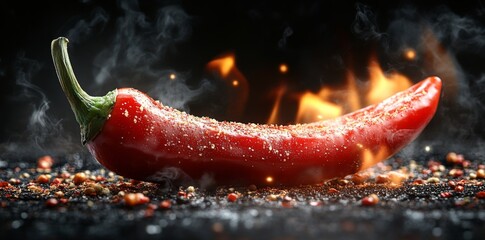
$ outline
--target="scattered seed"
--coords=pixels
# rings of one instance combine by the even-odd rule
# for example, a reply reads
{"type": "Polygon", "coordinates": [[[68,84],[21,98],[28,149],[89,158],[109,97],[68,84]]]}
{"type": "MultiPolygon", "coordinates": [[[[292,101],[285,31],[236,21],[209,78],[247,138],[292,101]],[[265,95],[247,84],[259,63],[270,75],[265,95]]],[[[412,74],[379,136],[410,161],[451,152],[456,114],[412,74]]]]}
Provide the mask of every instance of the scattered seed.
{"type": "Polygon", "coordinates": [[[178,196],[182,198],[186,198],[187,197],[187,193],[184,191],[179,191],[177,194],[178,196]]]}
{"type": "Polygon", "coordinates": [[[278,197],[278,196],[274,194],[270,194],[265,198],[269,201],[277,201],[278,197]]]}
{"type": "Polygon", "coordinates": [[[485,177],[485,169],[478,169],[476,173],[476,177],[480,179],[484,179],[485,177]]]}
{"type": "Polygon", "coordinates": [[[53,207],[57,206],[59,202],[58,201],[56,198],[50,198],[46,200],[45,205],[48,207],[53,207]]]}
{"type": "Polygon", "coordinates": [[[460,185],[459,185],[455,187],[454,190],[456,192],[463,192],[464,190],[464,186],[460,185]]]}
{"type": "Polygon", "coordinates": [[[296,203],[291,197],[287,196],[285,196],[282,201],[281,203],[282,207],[289,208],[293,208],[296,203]]]}
{"type": "Polygon", "coordinates": [[[480,199],[485,199],[485,191],[481,191],[476,193],[476,197],[480,199]]]}
{"type": "Polygon", "coordinates": [[[159,205],[161,209],[170,209],[172,205],[172,204],[171,200],[164,200],[159,204],[161,205],[159,205]]]}
{"type": "Polygon", "coordinates": [[[463,176],[464,173],[463,170],[459,169],[452,169],[449,171],[449,175],[456,178],[459,177],[463,176]]]}
{"type": "Polygon", "coordinates": [[[48,183],[50,179],[50,176],[44,174],[40,174],[42,175],[39,175],[36,181],[39,183],[44,184],[44,183],[48,183]]]}
{"type": "Polygon", "coordinates": [[[227,200],[230,202],[234,202],[238,199],[238,195],[234,193],[231,193],[227,195],[227,200]]]}
{"type": "Polygon", "coordinates": [[[189,186],[186,190],[188,193],[192,193],[195,192],[195,188],[193,186],[189,186]]]}
{"type": "Polygon", "coordinates": [[[10,186],[9,182],[4,181],[0,181],[0,187],[3,188],[10,186]]]}
{"type": "Polygon", "coordinates": [[[150,200],[150,199],[141,193],[129,193],[124,195],[124,200],[126,205],[129,206],[134,206],[144,204],[149,202],[150,200]]]}
{"type": "Polygon", "coordinates": [[[440,181],[441,180],[437,177],[432,177],[428,178],[426,182],[429,183],[439,183],[440,181]]]}
{"type": "Polygon", "coordinates": [[[74,184],[78,185],[84,183],[87,179],[87,177],[85,173],[83,172],[79,172],[81,173],[76,173],[74,176],[73,180],[74,184]]]}
{"type": "Polygon", "coordinates": [[[57,191],[54,193],[57,198],[61,198],[64,197],[65,193],[64,195],[64,192],[60,191],[57,191]]]}
{"type": "Polygon", "coordinates": [[[380,175],[378,175],[375,180],[376,183],[379,184],[385,184],[390,182],[390,179],[388,175],[382,174],[380,175]]]}
{"type": "Polygon", "coordinates": [[[361,204],[364,206],[373,206],[379,203],[379,197],[375,194],[371,194],[365,197],[361,200],[361,204]]]}
{"type": "Polygon", "coordinates": [[[412,184],[415,185],[421,185],[425,183],[426,182],[422,179],[417,179],[413,181],[412,184]]]}
{"type": "Polygon", "coordinates": [[[445,198],[449,198],[453,196],[454,195],[450,192],[441,192],[440,195],[440,197],[445,198]]]}
{"type": "Polygon", "coordinates": [[[21,184],[21,180],[17,178],[11,178],[10,180],[9,178],[9,183],[15,185],[21,184]]]}

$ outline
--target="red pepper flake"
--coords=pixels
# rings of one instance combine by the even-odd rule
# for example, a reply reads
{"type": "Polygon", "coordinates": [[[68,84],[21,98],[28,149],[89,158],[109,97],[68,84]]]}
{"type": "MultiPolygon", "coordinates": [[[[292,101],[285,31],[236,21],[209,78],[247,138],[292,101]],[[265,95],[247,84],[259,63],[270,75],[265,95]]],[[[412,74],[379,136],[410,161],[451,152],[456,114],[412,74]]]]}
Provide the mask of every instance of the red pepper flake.
{"type": "Polygon", "coordinates": [[[60,177],[64,179],[66,179],[70,177],[71,175],[71,174],[67,172],[64,172],[60,174],[60,177]]]}
{"type": "Polygon", "coordinates": [[[356,173],[351,176],[351,181],[355,184],[361,184],[365,182],[370,176],[370,174],[364,173],[356,173]]]}
{"type": "Polygon", "coordinates": [[[155,210],[148,208],[147,208],[144,213],[144,217],[148,218],[149,217],[153,217],[154,215],[155,210]]]}
{"type": "Polygon", "coordinates": [[[156,209],[157,209],[157,205],[153,204],[148,204],[146,209],[144,213],[144,217],[153,217],[156,209]]]}
{"type": "Polygon", "coordinates": [[[190,198],[194,198],[195,197],[195,193],[191,192],[186,195],[186,197],[190,199],[190,198]]]}
{"type": "Polygon", "coordinates": [[[60,198],[64,197],[64,192],[60,191],[57,191],[54,193],[56,197],[60,198]]]}
{"type": "Polygon", "coordinates": [[[426,182],[422,179],[417,179],[413,181],[412,184],[415,185],[421,185],[425,183],[426,182]]]}
{"type": "Polygon", "coordinates": [[[449,181],[448,182],[448,186],[452,188],[454,188],[458,185],[457,184],[455,181],[451,180],[449,181]]]}
{"type": "Polygon", "coordinates": [[[461,165],[464,167],[462,168],[466,168],[470,167],[471,163],[469,160],[464,160],[466,161],[463,161],[461,165]]]}
{"type": "Polygon", "coordinates": [[[441,192],[440,195],[440,197],[445,198],[449,198],[453,196],[454,195],[450,192],[441,192]]]}
{"type": "Polygon", "coordinates": [[[144,204],[149,202],[151,200],[142,193],[128,193],[124,195],[124,200],[126,205],[130,206],[134,206],[144,204]]]}
{"type": "Polygon", "coordinates": [[[480,199],[485,199],[485,191],[481,191],[476,193],[476,197],[480,199]]]}
{"type": "Polygon", "coordinates": [[[97,175],[99,176],[96,176],[95,181],[98,182],[104,181],[107,179],[105,177],[101,176],[97,175]]]}
{"type": "Polygon", "coordinates": [[[21,184],[21,180],[17,178],[11,178],[9,181],[10,184],[12,184],[16,185],[21,184]]]}
{"type": "Polygon", "coordinates": [[[378,196],[375,194],[371,194],[365,197],[361,200],[361,204],[364,206],[373,206],[377,204],[378,204],[379,200],[378,196]]]}
{"type": "Polygon", "coordinates": [[[59,201],[60,203],[65,204],[70,200],[66,198],[61,198],[59,201]]]}
{"type": "Polygon", "coordinates": [[[283,201],[281,203],[282,207],[288,208],[292,208],[295,204],[295,202],[291,197],[287,196],[286,195],[283,199],[283,201]]]}
{"type": "Polygon", "coordinates": [[[10,186],[9,182],[5,181],[0,181],[0,187],[4,188],[10,186]]]}
{"type": "Polygon", "coordinates": [[[227,195],[227,200],[230,202],[234,202],[238,199],[238,195],[234,193],[231,193],[227,195]]]}
{"type": "Polygon", "coordinates": [[[177,194],[178,196],[182,198],[186,198],[187,197],[187,193],[184,191],[179,191],[177,194]]]}
{"type": "Polygon", "coordinates": [[[456,178],[459,177],[463,176],[464,173],[463,170],[459,169],[452,169],[449,171],[449,175],[456,178]]]}
{"type": "Polygon", "coordinates": [[[329,194],[335,194],[339,193],[339,190],[338,190],[334,188],[329,188],[327,192],[329,194]]]}
{"type": "Polygon", "coordinates": [[[385,184],[390,182],[391,180],[389,176],[384,174],[382,174],[378,175],[375,179],[375,182],[378,184],[385,184]]]}
{"type": "Polygon", "coordinates": [[[427,175],[431,173],[431,170],[427,169],[424,169],[420,172],[423,172],[421,173],[427,175]]]}
{"type": "Polygon", "coordinates": [[[48,207],[54,207],[58,205],[59,201],[55,198],[50,198],[46,200],[45,205],[48,207]]]}
{"type": "Polygon", "coordinates": [[[478,169],[476,173],[477,177],[477,178],[482,179],[484,179],[485,177],[485,169],[478,169]]]}
{"type": "Polygon", "coordinates": [[[74,176],[73,180],[74,184],[78,185],[81,184],[87,180],[87,177],[85,173],[83,172],[79,172],[81,173],[76,173],[74,176]]]}
{"type": "Polygon", "coordinates": [[[47,155],[46,156],[40,157],[37,162],[37,167],[41,169],[51,169],[52,166],[54,162],[52,157],[47,155]]]}
{"type": "Polygon", "coordinates": [[[455,187],[454,190],[456,192],[463,192],[464,190],[464,186],[460,185],[459,185],[455,187]]]}
{"type": "Polygon", "coordinates": [[[434,173],[434,172],[438,172],[439,170],[439,165],[431,165],[429,168],[430,171],[434,173]]]}
{"type": "Polygon", "coordinates": [[[40,174],[42,175],[39,175],[36,181],[39,183],[44,184],[44,183],[48,183],[50,179],[50,176],[44,174],[40,174]]]}
{"type": "Polygon", "coordinates": [[[464,160],[464,156],[462,154],[458,154],[454,152],[449,152],[446,157],[446,159],[448,163],[457,164],[462,164],[464,160]]]}
{"type": "Polygon", "coordinates": [[[164,200],[159,204],[161,205],[159,205],[161,209],[170,209],[172,205],[172,204],[171,200],[164,200]]]}
{"type": "Polygon", "coordinates": [[[96,190],[92,187],[88,187],[84,189],[84,194],[90,196],[96,196],[97,194],[96,190]]]}
{"type": "Polygon", "coordinates": [[[462,186],[466,184],[466,180],[462,179],[458,181],[457,184],[458,185],[462,185],[462,186]]]}
{"type": "Polygon", "coordinates": [[[58,185],[62,183],[63,179],[59,178],[53,178],[55,179],[51,181],[51,185],[58,185]]]}

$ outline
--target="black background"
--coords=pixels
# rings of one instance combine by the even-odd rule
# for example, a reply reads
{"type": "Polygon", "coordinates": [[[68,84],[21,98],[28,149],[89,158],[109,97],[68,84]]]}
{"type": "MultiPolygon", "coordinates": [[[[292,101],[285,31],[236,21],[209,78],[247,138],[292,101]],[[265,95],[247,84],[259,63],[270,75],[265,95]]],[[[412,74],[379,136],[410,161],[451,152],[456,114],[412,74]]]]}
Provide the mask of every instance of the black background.
{"type": "MultiPolygon", "coordinates": [[[[23,152],[27,149],[43,153],[63,152],[60,148],[70,151],[80,151],[78,126],[57,81],[50,54],[50,42],[61,35],[70,37],[70,56],[79,81],[88,93],[99,95],[118,87],[133,87],[149,93],[153,85],[134,79],[145,76],[141,66],[135,64],[133,72],[127,64],[118,66],[112,76],[116,80],[100,85],[92,84],[103,62],[95,59],[104,50],[111,49],[117,35],[124,31],[119,25],[130,11],[136,11],[149,26],[143,27],[134,34],[145,34],[149,38],[158,35],[155,25],[163,9],[175,9],[184,16],[184,29],[175,27],[168,30],[169,37],[157,44],[166,44],[162,56],[157,56],[150,67],[164,74],[174,71],[184,76],[185,84],[191,89],[199,89],[204,79],[209,79],[210,88],[201,88],[201,94],[187,99],[186,110],[196,115],[206,115],[222,120],[229,119],[224,114],[225,95],[204,68],[209,61],[230,51],[235,54],[238,68],[248,79],[250,86],[250,96],[243,116],[238,121],[264,123],[269,116],[274,99],[272,91],[284,81],[295,94],[306,90],[317,91],[322,85],[335,86],[341,84],[348,70],[353,69],[360,80],[366,81],[369,57],[376,52],[384,71],[398,71],[416,82],[437,72],[422,69],[424,59],[419,57],[421,30],[415,26],[431,26],[441,44],[441,50],[450,54],[459,73],[459,96],[452,99],[445,89],[438,114],[421,138],[439,145],[460,145],[465,148],[470,141],[480,146],[485,132],[482,124],[485,83],[484,79],[485,45],[484,4],[480,1],[455,2],[431,1],[359,1],[297,1],[290,3],[275,1],[238,1],[229,3],[209,1],[88,1],[48,1],[34,2],[12,1],[0,3],[2,42],[0,49],[0,105],[2,112],[0,119],[0,142],[2,154],[23,152]],[[78,35],[72,32],[83,20],[88,22],[101,13],[105,18],[78,35]],[[403,45],[418,49],[418,60],[412,63],[402,58],[403,45]],[[42,99],[49,103],[41,119],[45,123],[29,122],[34,110],[41,108],[42,99]],[[277,71],[279,63],[288,63],[290,70],[284,77],[277,71]],[[441,18],[451,16],[449,24],[441,18]],[[409,25],[399,25],[401,19],[409,25]]],[[[295,108],[290,102],[284,124],[291,122],[295,108]]],[[[144,43],[143,51],[149,56],[157,46],[144,43]]],[[[143,59],[138,64],[146,63],[143,59]]]]}

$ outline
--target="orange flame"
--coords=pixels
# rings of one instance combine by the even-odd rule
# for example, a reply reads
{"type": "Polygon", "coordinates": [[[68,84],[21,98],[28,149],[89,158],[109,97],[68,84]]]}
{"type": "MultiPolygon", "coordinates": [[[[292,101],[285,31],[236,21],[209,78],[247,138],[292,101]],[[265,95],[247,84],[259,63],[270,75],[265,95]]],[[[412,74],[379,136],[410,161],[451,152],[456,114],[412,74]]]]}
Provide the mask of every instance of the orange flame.
{"type": "Polygon", "coordinates": [[[387,147],[383,145],[384,146],[378,146],[378,149],[374,151],[361,145],[362,144],[358,144],[358,147],[362,149],[361,166],[360,170],[363,170],[375,165],[377,163],[383,160],[388,156],[389,156],[389,152],[387,147]]]}
{"type": "Polygon", "coordinates": [[[267,122],[269,124],[277,124],[279,119],[279,114],[278,110],[280,107],[281,102],[282,98],[286,91],[286,87],[287,86],[283,85],[279,87],[276,93],[276,98],[275,103],[272,109],[271,114],[267,122]]]}
{"type": "Polygon", "coordinates": [[[369,69],[370,83],[370,90],[367,95],[367,104],[374,104],[380,102],[385,99],[400,91],[402,91],[410,87],[412,83],[409,79],[404,76],[397,73],[392,73],[387,76],[384,74],[381,68],[376,60],[372,59],[370,63],[369,69]]]}
{"type": "Polygon", "coordinates": [[[244,110],[245,105],[247,101],[249,89],[248,83],[246,79],[241,72],[237,69],[234,54],[229,54],[216,59],[210,61],[207,65],[207,69],[213,72],[216,77],[220,79],[226,83],[229,98],[228,101],[228,105],[226,113],[226,117],[232,120],[238,119],[242,114],[244,110]]]}
{"type": "Polygon", "coordinates": [[[348,72],[346,84],[343,88],[334,89],[329,87],[322,87],[318,94],[307,92],[301,95],[299,102],[299,107],[296,118],[297,123],[313,122],[337,117],[342,115],[359,109],[368,105],[377,103],[398,92],[406,89],[412,85],[412,82],[404,76],[397,73],[384,74],[384,73],[375,58],[371,58],[369,69],[369,88],[365,97],[361,97],[364,91],[358,87],[355,76],[352,72],[348,72]]]}
{"type": "Polygon", "coordinates": [[[334,118],[341,115],[343,111],[342,107],[337,104],[332,102],[329,100],[332,92],[332,90],[328,88],[322,88],[318,94],[319,95],[309,92],[304,93],[301,98],[297,116],[296,122],[300,123],[309,122],[313,122],[326,119],[334,118]]]}

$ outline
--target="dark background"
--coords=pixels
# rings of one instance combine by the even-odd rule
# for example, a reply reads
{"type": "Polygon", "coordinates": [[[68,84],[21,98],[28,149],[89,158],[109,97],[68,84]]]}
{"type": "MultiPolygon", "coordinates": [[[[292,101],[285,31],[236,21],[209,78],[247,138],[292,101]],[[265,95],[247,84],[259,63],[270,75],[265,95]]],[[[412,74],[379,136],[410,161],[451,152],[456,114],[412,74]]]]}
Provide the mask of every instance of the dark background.
{"type": "MultiPolygon", "coordinates": [[[[0,157],[14,156],[34,158],[42,154],[62,154],[85,151],[80,144],[78,126],[57,81],[50,54],[50,42],[61,35],[70,38],[69,49],[72,63],[80,84],[90,94],[101,95],[112,89],[122,87],[134,87],[146,92],[168,105],[199,115],[211,116],[219,120],[266,123],[274,101],[274,90],[284,82],[293,93],[300,93],[306,90],[317,91],[322,86],[337,86],[342,84],[348,71],[352,70],[364,85],[367,79],[369,57],[376,54],[385,72],[398,71],[416,82],[435,73],[444,80],[445,86],[439,111],[418,142],[435,145],[444,150],[480,150],[484,136],[485,68],[485,5],[480,1],[445,2],[441,1],[359,1],[310,1],[287,3],[276,1],[238,1],[230,3],[209,1],[86,1],[1,2],[0,7],[2,44],[0,48],[0,103],[2,111],[0,119],[0,157]],[[237,66],[249,81],[250,95],[243,115],[237,119],[225,115],[228,95],[219,80],[205,68],[207,62],[230,51],[235,54],[237,66]],[[408,47],[416,49],[418,56],[414,62],[402,58],[403,50],[408,47]],[[423,36],[430,31],[438,43],[432,48],[423,36]],[[287,63],[290,70],[285,76],[278,72],[279,63],[287,63]],[[172,73],[177,73],[177,82],[171,82],[167,77],[172,73]],[[441,66],[442,61],[449,64],[441,66]]],[[[291,123],[297,106],[289,101],[281,124],[291,123]]],[[[412,146],[403,152],[412,153],[417,148],[412,146]]]]}

